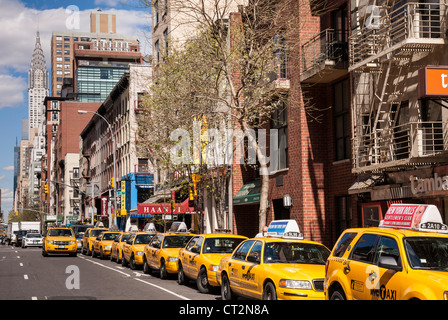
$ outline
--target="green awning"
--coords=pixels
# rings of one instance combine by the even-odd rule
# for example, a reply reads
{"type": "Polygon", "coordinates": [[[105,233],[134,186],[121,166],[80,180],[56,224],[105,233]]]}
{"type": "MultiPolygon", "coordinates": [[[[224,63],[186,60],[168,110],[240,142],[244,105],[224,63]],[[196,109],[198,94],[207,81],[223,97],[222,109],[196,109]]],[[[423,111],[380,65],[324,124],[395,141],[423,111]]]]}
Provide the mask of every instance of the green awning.
{"type": "Polygon", "coordinates": [[[233,205],[238,205],[255,204],[260,202],[261,190],[261,181],[259,180],[254,180],[254,181],[244,184],[238,192],[233,199],[233,205]]]}

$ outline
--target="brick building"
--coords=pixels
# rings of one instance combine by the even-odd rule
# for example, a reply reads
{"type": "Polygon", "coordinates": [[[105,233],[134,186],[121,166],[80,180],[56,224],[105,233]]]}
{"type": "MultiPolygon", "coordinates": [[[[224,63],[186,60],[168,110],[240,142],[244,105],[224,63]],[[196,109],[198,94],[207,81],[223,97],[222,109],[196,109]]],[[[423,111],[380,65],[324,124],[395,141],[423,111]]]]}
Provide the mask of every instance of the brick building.
{"type": "MultiPolygon", "coordinates": [[[[351,172],[350,87],[350,76],[348,70],[349,7],[346,1],[333,1],[331,7],[323,9],[301,4],[300,9],[290,13],[296,15],[299,22],[287,35],[299,41],[286,40],[285,69],[280,71],[275,81],[284,87],[283,93],[288,95],[286,111],[274,116],[270,127],[279,130],[279,154],[284,154],[284,159],[279,158],[279,169],[270,174],[269,199],[269,208],[266,224],[275,219],[296,219],[306,239],[317,240],[331,247],[343,229],[359,224],[355,199],[347,193],[355,177],[351,172]]],[[[256,196],[259,183],[256,173],[242,170],[233,178],[235,232],[253,237],[258,231],[258,205],[256,196]],[[252,197],[246,196],[240,201],[238,193],[245,184],[251,189],[252,197]],[[255,186],[251,188],[250,184],[255,182],[255,186]]]]}

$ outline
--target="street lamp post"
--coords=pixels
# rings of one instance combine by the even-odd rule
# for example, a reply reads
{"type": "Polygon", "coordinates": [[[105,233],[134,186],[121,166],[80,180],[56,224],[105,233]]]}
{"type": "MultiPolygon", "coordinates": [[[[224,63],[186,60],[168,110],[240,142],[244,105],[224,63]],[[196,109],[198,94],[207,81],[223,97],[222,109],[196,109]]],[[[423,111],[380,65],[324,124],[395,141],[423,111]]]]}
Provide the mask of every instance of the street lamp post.
{"type": "MultiPolygon", "coordinates": [[[[115,160],[116,154],[116,146],[114,134],[112,130],[112,129],[111,125],[107,119],[98,113],[93,111],[82,110],[78,110],[78,114],[82,114],[91,113],[95,114],[104,120],[107,124],[112,138],[113,150],[113,175],[114,179],[113,188],[114,192],[113,201],[114,206],[115,216],[117,215],[117,204],[116,199],[117,195],[116,184],[116,158],[115,160]]],[[[113,218],[112,220],[110,214],[109,216],[109,227],[113,225],[115,225],[114,220],[113,218]]]]}

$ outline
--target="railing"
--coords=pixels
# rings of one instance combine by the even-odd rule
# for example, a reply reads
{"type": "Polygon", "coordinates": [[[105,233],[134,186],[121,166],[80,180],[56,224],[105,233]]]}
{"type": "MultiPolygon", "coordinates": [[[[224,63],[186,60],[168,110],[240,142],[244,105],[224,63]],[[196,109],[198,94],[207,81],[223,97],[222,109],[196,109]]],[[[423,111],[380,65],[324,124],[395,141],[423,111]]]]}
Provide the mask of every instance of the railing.
{"type": "Polygon", "coordinates": [[[346,31],[336,31],[333,29],[326,29],[302,45],[302,73],[306,71],[310,70],[319,65],[323,62],[328,61],[338,62],[339,61],[348,61],[348,42],[341,40],[345,38],[346,31]]]}
{"type": "Polygon", "coordinates": [[[353,160],[355,168],[359,168],[389,163],[394,161],[421,157],[434,156],[444,151],[448,151],[448,141],[447,122],[436,121],[434,122],[411,122],[406,124],[388,128],[382,131],[377,131],[371,134],[355,137],[353,141],[353,160]]]}
{"type": "Polygon", "coordinates": [[[441,39],[445,38],[447,5],[443,4],[406,3],[402,6],[394,8],[374,19],[367,19],[371,24],[367,23],[358,30],[353,32],[349,39],[350,47],[350,65],[352,66],[368,58],[382,53],[386,54],[386,50],[406,40],[413,39],[415,43],[424,42],[428,39],[441,39]]]}

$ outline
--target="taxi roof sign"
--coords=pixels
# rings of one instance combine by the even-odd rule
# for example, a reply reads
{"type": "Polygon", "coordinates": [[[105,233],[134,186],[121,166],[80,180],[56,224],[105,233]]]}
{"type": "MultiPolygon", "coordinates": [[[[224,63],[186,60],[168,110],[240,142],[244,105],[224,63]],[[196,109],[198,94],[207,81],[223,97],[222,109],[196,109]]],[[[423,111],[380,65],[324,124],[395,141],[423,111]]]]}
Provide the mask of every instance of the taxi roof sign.
{"type": "Polygon", "coordinates": [[[270,223],[266,234],[267,236],[276,237],[296,239],[303,239],[303,235],[300,231],[298,224],[295,220],[275,220],[270,223]]]}
{"type": "Polygon", "coordinates": [[[435,205],[415,204],[392,204],[387,211],[384,218],[380,223],[379,227],[389,227],[411,229],[420,231],[448,233],[448,226],[444,224],[440,213],[438,209],[435,205]]]}

